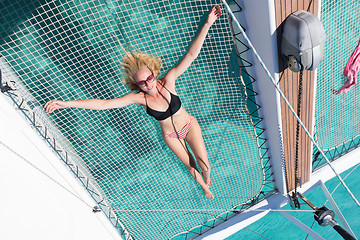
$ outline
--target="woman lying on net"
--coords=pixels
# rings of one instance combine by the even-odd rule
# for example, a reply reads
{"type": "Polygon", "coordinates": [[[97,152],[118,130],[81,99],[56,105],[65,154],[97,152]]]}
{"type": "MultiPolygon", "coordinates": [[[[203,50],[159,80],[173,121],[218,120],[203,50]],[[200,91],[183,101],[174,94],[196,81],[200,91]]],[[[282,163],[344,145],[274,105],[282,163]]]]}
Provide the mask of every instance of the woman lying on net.
{"type": "Polygon", "coordinates": [[[70,107],[101,110],[112,108],[120,108],[132,104],[138,104],[144,106],[148,114],[154,117],[159,123],[161,127],[163,140],[179,159],[185,164],[191,175],[201,186],[205,195],[209,198],[214,199],[212,192],[208,189],[211,185],[210,172],[210,167],[205,146],[198,121],[181,107],[181,102],[175,91],[175,81],[191,64],[197,57],[201,49],[206,36],[210,27],[221,14],[221,10],[219,6],[215,5],[209,14],[207,20],[196,37],[191,44],[186,54],[176,66],[167,72],[163,79],[156,79],[159,76],[161,65],[160,59],[155,58],[143,53],[128,53],[124,58],[124,67],[126,76],[125,81],[132,91],[136,91],[119,98],[107,100],[92,99],[73,101],[66,101],[54,100],[50,101],[45,104],[46,112],[51,113],[57,109],[70,107]],[[197,168],[193,157],[186,146],[185,141],[187,142],[194,154],[196,160],[202,171],[202,177],[197,168]]]}

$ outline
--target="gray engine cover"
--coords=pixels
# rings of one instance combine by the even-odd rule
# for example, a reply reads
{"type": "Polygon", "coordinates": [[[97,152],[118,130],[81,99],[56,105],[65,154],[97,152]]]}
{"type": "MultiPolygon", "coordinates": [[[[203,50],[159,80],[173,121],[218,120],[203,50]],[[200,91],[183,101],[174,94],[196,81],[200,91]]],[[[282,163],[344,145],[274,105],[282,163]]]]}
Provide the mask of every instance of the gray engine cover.
{"type": "Polygon", "coordinates": [[[303,67],[302,70],[313,70],[317,68],[323,58],[323,53],[324,43],[326,39],[325,31],[319,19],[314,15],[304,10],[300,10],[291,14],[286,20],[284,24],[281,43],[281,51],[283,55],[287,58],[290,56],[294,56],[300,63],[303,67]]]}

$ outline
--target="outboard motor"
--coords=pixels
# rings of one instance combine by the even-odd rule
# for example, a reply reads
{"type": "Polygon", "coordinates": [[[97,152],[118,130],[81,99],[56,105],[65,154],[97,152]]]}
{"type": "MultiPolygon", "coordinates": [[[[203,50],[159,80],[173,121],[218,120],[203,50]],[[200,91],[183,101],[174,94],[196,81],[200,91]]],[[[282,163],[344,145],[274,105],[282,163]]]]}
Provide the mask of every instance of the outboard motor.
{"type": "Polygon", "coordinates": [[[304,10],[300,10],[289,15],[284,24],[281,42],[281,50],[282,54],[288,63],[288,66],[292,71],[297,72],[305,70],[313,70],[317,68],[323,58],[323,50],[326,37],[325,31],[319,19],[314,15],[304,10]]]}

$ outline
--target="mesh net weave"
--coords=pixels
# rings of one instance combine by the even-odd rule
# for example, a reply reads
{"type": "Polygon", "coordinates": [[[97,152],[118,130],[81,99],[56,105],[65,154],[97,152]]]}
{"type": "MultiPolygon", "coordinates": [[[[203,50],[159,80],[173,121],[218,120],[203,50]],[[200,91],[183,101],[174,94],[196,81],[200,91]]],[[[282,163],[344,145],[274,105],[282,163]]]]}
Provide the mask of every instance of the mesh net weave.
{"type": "MultiPolygon", "coordinates": [[[[333,95],[331,89],[339,89],[345,82],[347,77],[343,76],[343,71],[348,60],[358,43],[360,30],[359,24],[360,18],[359,14],[360,5],[359,1],[354,0],[340,1],[328,0],[321,3],[321,20],[325,29],[327,36],[325,44],[324,58],[318,69],[316,106],[315,111],[316,138],[320,146],[331,160],[340,156],[359,145],[360,123],[358,120],[360,116],[359,86],[355,85],[350,91],[342,95],[333,95]]],[[[315,150],[313,165],[314,169],[324,163],[324,159],[315,150]]]]}
{"type": "Polygon", "coordinates": [[[202,224],[234,206],[252,201],[253,197],[258,195],[264,184],[264,170],[261,162],[255,130],[247,109],[244,88],[240,80],[240,73],[229,22],[225,14],[212,26],[199,56],[189,69],[177,81],[177,91],[186,110],[199,120],[212,169],[214,201],[206,199],[200,188],[192,178],[185,167],[164,144],[161,138],[161,130],[157,122],[147,114],[141,106],[128,106],[124,108],[99,111],[76,109],[63,109],[52,114],[50,119],[44,115],[41,106],[51,99],[76,100],[93,98],[108,99],[122,96],[130,91],[121,82],[123,72],[121,61],[126,49],[148,52],[163,59],[163,73],[173,67],[186,52],[187,48],[208,12],[216,1],[174,1],[166,0],[160,1],[60,0],[56,1],[12,1],[2,2],[0,44],[3,59],[32,96],[29,101],[35,112],[39,112],[45,124],[58,127],[55,134],[61,135],[59,144],[66,147],[71,154],[81,157],[77,163],[83,166],[83,170],[97,185],[121,221],[136,239],[165,239],[202,224]]]}

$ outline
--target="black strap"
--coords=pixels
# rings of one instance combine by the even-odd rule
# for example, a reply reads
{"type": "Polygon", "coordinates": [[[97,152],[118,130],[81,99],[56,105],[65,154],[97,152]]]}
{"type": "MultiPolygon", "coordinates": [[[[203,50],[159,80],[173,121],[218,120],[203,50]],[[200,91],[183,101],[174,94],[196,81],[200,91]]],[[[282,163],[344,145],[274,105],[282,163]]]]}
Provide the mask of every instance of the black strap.
{"type": "Polygon", "coordinates": [[[148,107],[146,95],[145,91],[144,93],[145,100],[146,104],[147,109],[148,107]]]}
{"type": "MultiPolygon", "coordinates": [[[[172,94],[165,86],[165,84],[162,84],[159,82],[161,86],[165,88],[170,94],[172,94]]],[[[158,91],[160,92],[159,89],[158,91]]]]}

